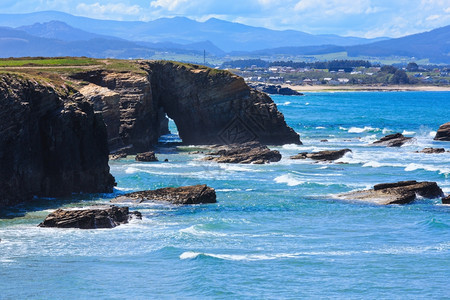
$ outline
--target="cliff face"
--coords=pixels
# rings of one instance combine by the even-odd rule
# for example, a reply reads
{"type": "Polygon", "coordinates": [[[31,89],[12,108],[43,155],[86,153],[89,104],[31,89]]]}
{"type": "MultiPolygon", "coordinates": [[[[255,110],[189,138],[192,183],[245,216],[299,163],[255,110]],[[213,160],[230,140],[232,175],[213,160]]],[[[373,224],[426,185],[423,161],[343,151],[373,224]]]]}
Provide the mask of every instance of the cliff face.
{"type": "Polygon", "coordinates": [[[229,144],[249,142],[255,140],[265,144],[273,144],[300,143],[299,135],[292,130],[285,122],[284,117],[278,110],[271,98],[265,94],[252,89],[247,86],[242,78],[225,71],[206,68],[193,65],[168,62],[146,62],[143,67],[151,74],[151,80],[154,99],[175,122],[182,140],[187,144],[229,144]]]}
{"type": "Polygon", "coordinates": [[[153,145],[157,143],[159,137],[164,134],[169,133],[168,128],[168,121],[162,108],[153,100],[150,79],[146,73],[140,74],[128,72],[111,72],[100,70],[77,74],[71,77],[91,83],[79,91],[94,104],[95,110],[103,113],[108,132],[108,142],[110,150],[113,151],[126,148],[130,153],[146,151],[153,145]]]}
{"type": "Polygon", "coordinates": [[[155,144],[161,135],[168,133],[168,121],[166,114],[174,120],[184,144],[236,144],[254,141],[269,144],[301,143],[298,134],[288,127],[273,101],[265,94],[249,88],[242,78],[227,72],[194,65],[169,62],[140,61],[124,63],[129,69],[88,68],[78,73],[47,71],[32,69],[28,75],[0,74],[0,207],[29,200],[34,196],[58,197],[80,192],[90,193],[111,192],[115,180],[109,172],[108,153],[120,150],[130,153],[147,151],[155,144]],[[68,89],[57,84],[70,79],[77,88],[68,89]],[[42,83],[26,78],[39,78],[42,83]],[[41,77],[42,73],[49,77],[41,77]]]}
{"type": "Polygon", "coordinates": [[[102,192],[111,192],[114,184],[114,179],[109,172],[107,138],[105,125],[101,114],[95,114],[92,106],[81,95],[77,94],[70,96],[62,95],[49,86],[13,75],[0,75],[0,207],[30,200],[34,195],[50,197],[64,196],[79,192],[93,193],[102,192]]]}
{"type": "Polygon", "coordinates": [[[109,145],[111,152],[125,148],[128,153],[146,151],[155,144],[160,136],[168,132],[166,114],[175,121],[181,138],[185,144],[229,144],[242,143],[256,140],[264,144],[272,144],[301,143],[298,134],[286,125],[284,118],[269,96],[248,87],[243,79],[228,72],[188,64],[154,61],[146,61],[139,63],[144,73],[140,74],[126,72],[122,73],[102,71],[93,71],[76,74],[72,78],[89,82],[80,92],[93,102],[97,111],[102,111],[108,128],[109,145]]]}

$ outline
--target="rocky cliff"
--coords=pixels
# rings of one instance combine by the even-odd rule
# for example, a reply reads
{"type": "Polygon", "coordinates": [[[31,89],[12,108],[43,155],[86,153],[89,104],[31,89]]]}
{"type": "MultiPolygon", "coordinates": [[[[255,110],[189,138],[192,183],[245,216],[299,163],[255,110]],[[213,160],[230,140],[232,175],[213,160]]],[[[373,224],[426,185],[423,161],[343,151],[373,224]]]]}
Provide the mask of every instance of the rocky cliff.
{"type": "Polygon", "coordinates": [[[228,72],[195,65],[171,62],[98,60],[98,65],[85,67],[49,68],[31,67],[0,74],[0,207],[29,200],[34,196],[58,197],[80,192],[91,193],[112,191],[114,179],[109,172],[108,153],[116,151],[131,153],[147,151],[156,143],[161,135],[168,133],[168,116],[174,120],[184,144],[233,144],[256,141],[266,144],[300,143],[299,135],[286,125],[284,118],[270,97],[247,86],[243,79],[228,72]]]}
{"type": "Polygon", "coordinates": [[[88,193],[111,192],[114,184],[114,179],[109,172],[108,159],[108,152],[106,128],[101,114],[95,113],[92,106],[79,94],[71,94],[70,90],[58,91],[46,83],[40,83],[22,76],[7,74],[0,74],[0,206],[6,206],[29,200],[34,196],[56,197],[69,195],[73,193],[84,192],[88,193]]]}
{"type": "Polygon", "coordinates": [[[286,125],[283,116],[269,96],[248,87],[242,78],[227,72],[189,64],[157,61],[141,61],[139,65],[142,72],[114,72],[103,70],[83,72],[70,76],[74,79],[90,82],[79,91],[93,102],[97,111],[102,111],[108,128],[109,146],[111,151],[125,149],[129,154],[149,150],[157,141],[160,136],[168,132],[168,121],[166,114],[175,121],[181,138],[185,144],[229,144],[249,142],[255,140],[265,144],[273,144],[300,143],[299,135],[286,125]]]}

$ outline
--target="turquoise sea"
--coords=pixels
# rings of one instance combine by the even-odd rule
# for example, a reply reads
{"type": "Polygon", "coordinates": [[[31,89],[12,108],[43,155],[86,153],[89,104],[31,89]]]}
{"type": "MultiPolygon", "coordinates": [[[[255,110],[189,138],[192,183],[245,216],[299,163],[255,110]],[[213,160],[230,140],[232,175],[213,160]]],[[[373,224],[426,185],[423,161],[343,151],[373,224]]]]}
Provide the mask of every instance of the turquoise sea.
{"type": "MultiPolygon", "coordinates": [[[[449,299],[450,251],[450,206],[442,205],[440,199],[420,199],[409,205],[380,206],[333,199],[334,194],[370,187],[377,183],[405,180],[436,181],[445,193],[450,193],[450,153],[438,154],[414,153],[426,147],[443,147],[450,151],[450,142],[436,142],[432,139],[438,126],[450,120],[450,92],[353,92],[349,93],[309,93],[304,96],[272,96],[288,122],[300,134],[304,145],[284,145],[276,148],[283,154],[282,162],[265,165],[235,165],[201,161],[202,154],[189,155],[198,148],[190,146],[176,147],[169,143],[157,150],[157,155],[161,161],[167,158],[169,162],[146,163],[134,162],[133,157],[109,163],[118,185],[114,195],[78,195],[65,199],[43,199],[0,212],[0,299],[297,299],[301,298],[378,299],[449,299]],[[91,230],[36,228],[48,213],[59,207],[76,206],[107,202],[115,195],[129,191],[205,183],[216,189],[218,204],[181,207],[157,203],[132,207],[143,213],[143,219],[111,229],[91,230]],[[309,160],[292,161],[288,157],[299,152],[349,148],[353,151],[335,163],[315,163],[309,160]],[[416,138],[415,142],[399,148],[372,147],[367,144],[387,134],[397,132],[416,138]]],[[[164,142],[177,140],[175,135],[165,137],[164,142]]]]}

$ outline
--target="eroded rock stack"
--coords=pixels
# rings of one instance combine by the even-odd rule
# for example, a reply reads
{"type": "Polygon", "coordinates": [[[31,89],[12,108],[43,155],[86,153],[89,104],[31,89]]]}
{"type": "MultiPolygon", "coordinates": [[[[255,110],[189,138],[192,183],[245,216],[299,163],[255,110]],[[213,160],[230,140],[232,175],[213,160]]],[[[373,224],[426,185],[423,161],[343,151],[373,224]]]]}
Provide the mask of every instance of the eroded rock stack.
{"type": "Polygon", "coordinates": [[[95,114],[92,105],[79,94],[70,95],[68,90],[58,91],[46,84],[14,75],[3,74],[0,78],[0,206],[6,206],[29,200],[34,196],[59,197],[81,192],[87,193],[112,192],[115,181],[109,171],[108,160],[108,149],[106,128],[101,114],[95,114]]]}
{"type": "Polygon", "coordinates": [[[450,122],[448,122],[440,126],[434,138],[434,140],[446,141],[450,141],[450,122]]]}

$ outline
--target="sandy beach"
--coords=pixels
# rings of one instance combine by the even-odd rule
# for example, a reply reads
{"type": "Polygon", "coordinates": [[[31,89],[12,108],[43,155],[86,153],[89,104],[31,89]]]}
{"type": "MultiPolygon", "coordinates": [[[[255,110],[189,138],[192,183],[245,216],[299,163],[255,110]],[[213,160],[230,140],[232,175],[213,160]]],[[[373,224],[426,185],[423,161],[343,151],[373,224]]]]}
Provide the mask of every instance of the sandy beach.
{"type": "Polygon", "coordinates": [[[342,85],[338,86],[320,85],[283,85],[283,87],[288,87],[294,90],[301,92],[339,92],[362,91],[450,91],[450,86],[427,86],[405,85],[398,85],[380,86],[372,85],[374,86],[362,85],[342,85]]]}

